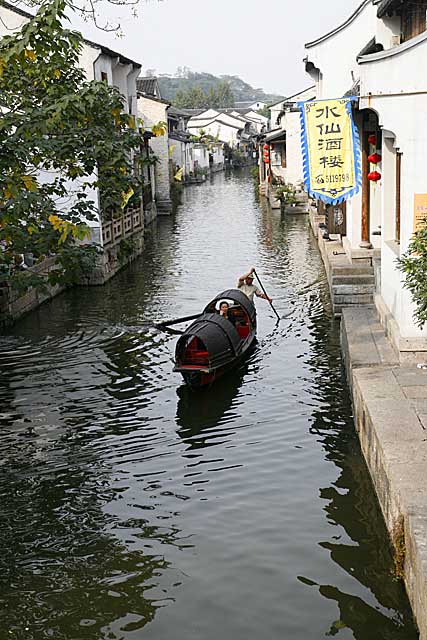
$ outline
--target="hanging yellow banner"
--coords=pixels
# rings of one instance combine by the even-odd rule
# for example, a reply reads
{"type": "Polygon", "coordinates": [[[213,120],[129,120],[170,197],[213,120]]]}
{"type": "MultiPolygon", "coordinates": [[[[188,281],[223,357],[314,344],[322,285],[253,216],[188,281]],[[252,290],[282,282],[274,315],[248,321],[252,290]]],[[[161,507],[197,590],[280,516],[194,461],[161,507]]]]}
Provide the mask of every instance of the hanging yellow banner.
{"type": "Polygon", "coordinates": [[[310,195],[328,204],[337,204],[351,197],[359,190],[361,181],[359,136],[352,117],[352,101],[356,98],[344,98],[344,99],[312,101],[299,103],[301,115],[301,132],[305,186],[310,195]]]}

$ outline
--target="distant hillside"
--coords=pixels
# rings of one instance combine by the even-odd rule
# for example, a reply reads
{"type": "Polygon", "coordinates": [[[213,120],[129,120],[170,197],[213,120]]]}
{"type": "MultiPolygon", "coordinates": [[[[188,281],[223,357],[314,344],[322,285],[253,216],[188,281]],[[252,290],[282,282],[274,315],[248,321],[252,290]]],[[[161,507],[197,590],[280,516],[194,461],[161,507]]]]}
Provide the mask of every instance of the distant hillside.
{"type": "Polygon", "coordinates": [[[182,69],[178,69],[176,76],[158,75],[162,97],[167,100],[174,101],[177,92],[187,92],[196,87],[200,87],[206,95],[211,90],[217,90],[219,85],[225,81],[229,84],[236,102],[247,101],[254,101],[273,102],[279,100],[282,96],[265,93],[261,88],[254,88],[239,77],[234,75],[224,75],[219,77],[209,73],[201,72],[193,72],[187,68],[182,69]]]}

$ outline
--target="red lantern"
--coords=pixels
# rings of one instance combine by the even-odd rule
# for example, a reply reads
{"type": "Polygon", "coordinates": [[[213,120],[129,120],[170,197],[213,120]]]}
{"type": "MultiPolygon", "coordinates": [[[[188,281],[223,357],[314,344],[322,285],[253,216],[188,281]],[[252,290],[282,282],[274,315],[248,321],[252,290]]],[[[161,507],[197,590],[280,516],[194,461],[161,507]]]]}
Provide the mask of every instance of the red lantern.
{"type": "Polygon", "coordinates": [[[368,156],[368,161],[373,164],[377,164],[382,161],[382,157],[381,155],[377,153],[374,153],[368,156]]]}
{"type": "Polygon", "coordinates": [[[376,145],[377,143],[377,136],[374,134],[370,135],[369,135],[368,139],[368,143],[372,145],[376,145]]]}
{"type": "Polygon", "coordinates": [[[380,173],[376,171],[375,171],[368,173],[368,180],[375,182],[379,181],[381,178],[382,177],[380,173]]]}
{"type": "Polygon", "coordinates": [[[264,144],[263,147],[264,151],[268,151],[269,150],[269,146],[268,144],[264,144]]]}

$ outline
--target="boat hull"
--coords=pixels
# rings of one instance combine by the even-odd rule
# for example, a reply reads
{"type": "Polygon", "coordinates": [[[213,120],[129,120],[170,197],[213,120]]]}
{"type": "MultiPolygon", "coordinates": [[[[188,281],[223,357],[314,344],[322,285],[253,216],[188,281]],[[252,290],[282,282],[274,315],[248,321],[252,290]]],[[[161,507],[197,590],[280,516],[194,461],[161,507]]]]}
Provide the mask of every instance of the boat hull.
{"type": "Polygon", "coordinates": [[[228,363],[212,371],[198,368],[175,368],[182,376],[185,383],[193,390],[208,388],[217,380],[234,369],[248,357],[254,346],[256,340],[255,335],[253,338],[240,355],[228,363]]]}
{"type": "Polygon", "coordinates": [[[206,306],[204,310],[182,334],[176,345],[174,371],[181,374],[186,384],[193,389],[197,389],[211,386],[216,380],[232,369],[247,356],[256,339],[256,311],[252,302],[239,289],[230,289],[219,294],[206,306]],[[230,307],[230,318],[224,317],[217,312],[218,306],[224,299],[230,307]]]}

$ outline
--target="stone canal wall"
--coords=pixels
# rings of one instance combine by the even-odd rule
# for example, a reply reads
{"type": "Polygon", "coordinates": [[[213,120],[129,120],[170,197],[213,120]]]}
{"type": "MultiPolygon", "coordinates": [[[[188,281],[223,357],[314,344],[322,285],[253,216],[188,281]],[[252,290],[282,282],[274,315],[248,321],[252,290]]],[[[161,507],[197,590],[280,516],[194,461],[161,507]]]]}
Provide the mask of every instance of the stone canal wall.
{"type": "MultiPolygon", "coordinates": [[[[47,286],[43,290],[31,288],[23,294],[14,290],[5,284],[0,286],[0,331],[11,325],[15,321],[54,297],[63,291],[65,288],[58,285],[54,286],[47,286]]],[[[49,271],[55,268],[55,257],[49,257],[39,264],[28,270],[39,275],[48,275],[49,271]]]]}
{"type": "Polygon", "coordinates": [[[362,449],[395,551],[396,576],[404,580],[420,634],[420,640],[427,640],[427,416],[427,371],[413,366],[401,365],[373,309],[361,307],[357,309],[343,309],[341,324],[342,349],[353,401],[355,423],[362,449]]]}
{"type": "Polygon", "coordinates": [[[339,236],[324,239],[318,225],[324,221],[312,211],[310,221],[313,232],[317,238],[329,285],[334,315],[341,318],[341,347],[348,380],[352,395],[355,427],[395,552],[396,577],[403,579],[420,633],[420,640],[427,640],[427,369],[417,368],[416,363],[405,360],[395,349],[395,345],[381,323],[374,303],[375,289],[374,265],[371,260],[349,260],[339,236]]]}
{"type": "MultiPolygon", "coordinates": [[[[96,265],[92,273],[80,284],[84,286],[102,285],[114,276],[125,266],[142,254],[144,248],[145,238],[157,216],[156,209],[154,205],[144,211],[132,211],[121,217],[103,225],[101,229],[102,235],[103,247],[99,252],[96,265]]],[[[47,285],[43,290],[32,287],[23,293],[14,290],[5,283],[0,284],[0,331],[11,325],[17,320],[62,292],[65,287],[47,285]]],[[[55,269],[55,256],[46,259],[38,265],[32,267],[27,271],[47,276],[50,270],[55,269]]]]}

